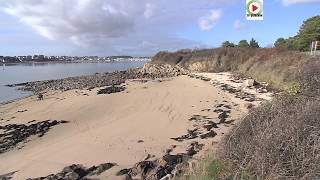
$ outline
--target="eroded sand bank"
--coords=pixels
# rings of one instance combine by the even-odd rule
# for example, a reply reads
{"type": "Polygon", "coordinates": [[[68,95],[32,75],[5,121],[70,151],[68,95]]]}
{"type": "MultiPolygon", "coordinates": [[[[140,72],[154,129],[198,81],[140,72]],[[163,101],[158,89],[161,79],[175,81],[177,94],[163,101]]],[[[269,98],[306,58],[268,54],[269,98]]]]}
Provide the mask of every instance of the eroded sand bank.
{"type": "MultiPolygon", "coordinates": [[[[195,155],[195,159],[199,158],[204,155],[206,151],[214,149],[225,133],[229,131],[234,124],[238,123],[238,118],[244,115],[248,110],[246,105],[248,102],[222,89],[211,82],[185,76],[177,77],[160,81],[156,80],[145,82],[131,80],[126,82],[126,90],[122,92],[108,95],[97,95],[97,89],[89,90],[73,90],[61,93],[55,92],[48,93],[43,101],[37,101],[35,97],[31,97],[8,104],[0,107],[0,126],[11,124],[25,124],[38,122],[46,120],[69,121],[51,128],[43,137],[33,136],[27,143],[23,143],[11,150],[0,154],[0,175],[13,172],[12,179],[21,179],[41,177],[60,172],[65,167],[74,164],[82,164],[89,167],[103,163],[116,163],[117,165],[99,175],[100,179],[122,179],[115,175],[118,171],[125,168],[130,168],[136,163],[142,161],[150,154],[154,159],[162,157],[167,150],[171,148],[172,154],[184,153],[191,142],[196,141],[205,145],[202,151],[195,155]],[[218,127],[213,130],[217,135],[212,138],[203,138],[199,136],[207,133],[203,126],[210,121],[217,123],[218,127]],[[180,141],[172,139],[187,134],[188,130],[197,129],[198,137],[180,141]],[[219,124],[222,110],[227,112],[224,122],[219,124]]],[[[225,78],[230,78],[230,74],[199,74],[226,83],[225,78]]],[[[261,100],[250,102],[258,106],[261,100]]]]}

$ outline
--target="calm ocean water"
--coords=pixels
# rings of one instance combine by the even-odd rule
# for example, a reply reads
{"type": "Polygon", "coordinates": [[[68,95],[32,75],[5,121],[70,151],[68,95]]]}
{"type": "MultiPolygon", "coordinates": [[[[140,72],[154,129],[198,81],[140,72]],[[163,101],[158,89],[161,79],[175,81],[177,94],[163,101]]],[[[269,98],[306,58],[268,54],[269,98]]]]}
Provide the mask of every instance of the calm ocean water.
{"type": "Polygon", "coordinates": [[[111,72],[118,70],[125,70],[131,68],[141,67],[146,63],[141,61],[136,61],[132,62],[123,62],[101,63],[45,63],[23,64],[11,64],[0,66],[0,103],[27,96],[32,94],[28,92],[19,91],[14,88],[7,87],[4,85],[13,84],[27,82],[32,81],[45,80],[58,79],[68,77],[83,75],[88,75],[96,73],[111,72]]]}

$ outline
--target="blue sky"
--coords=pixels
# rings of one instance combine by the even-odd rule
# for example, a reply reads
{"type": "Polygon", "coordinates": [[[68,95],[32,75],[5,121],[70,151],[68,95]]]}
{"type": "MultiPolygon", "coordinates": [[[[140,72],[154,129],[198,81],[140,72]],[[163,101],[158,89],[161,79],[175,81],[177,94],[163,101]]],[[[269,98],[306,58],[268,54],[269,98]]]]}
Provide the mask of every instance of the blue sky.
{"type": "Polygon", "coordinates": [[[320,14],[320,0],[264,0],[264,21],[247,21],[245,17],[245,0],[232,0],[228,1],[220,0],[119,0],[31,0],[27,2],[23,0],[0,1],[0,55],[20,55],[35,54],[58,55],[152,55],[159,50],[175,50],[183,48],[208,47],[218,47],[223,41],[228,40],[236,43],[243,39],[249,40],[253,37],[264,47],[271,45],[279,37],[285,37],[294,36],[305,19],[320,14]]]}
{"type": "Polygon", "coordinates": [[[243,39],[249,40],[253,38],[257,39],[262,46],[267,46],[273,43],[278,37],[288,37],[296,35],[303,21],[313,16],[320,15],[320,3],[293,4],[291,5],[285,6],[279,1],[264,1],[264,21],[247,21],[245,15],[245,6],[243,2],[240,2],[223,8],[224,13],[219,21],[213,29],[209,31],[201,31],[195,23],[182,31],[178,32],[178,36],[194,40],[199,40],[211,46],[220,46],[222,41],[228,40],[237,43],[243,39]],[[244,27],[240,29],[235,29],[234,24],[236,20],[239,20],[244,27]]]}

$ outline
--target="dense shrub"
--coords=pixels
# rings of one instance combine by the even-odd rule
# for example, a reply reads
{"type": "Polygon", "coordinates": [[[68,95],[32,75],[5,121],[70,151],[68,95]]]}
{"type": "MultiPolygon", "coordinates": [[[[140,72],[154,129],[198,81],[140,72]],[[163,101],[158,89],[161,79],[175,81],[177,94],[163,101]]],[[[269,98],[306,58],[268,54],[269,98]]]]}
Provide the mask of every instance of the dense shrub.
{"type": "Polygon", "coordinates": [[[320,17],[319,15],[310,18],[304,21],[298,32],[296,36],[292,37],[290,37],[287,39],[281,38],[277,39],[275,43],[274,42],[275,47],[285,48],[293,50],[305,51],[309,51],[310,50],[310,46],[312,41],[319,41],[320,39],[320,17]]]}
{"type": "Polygon", "coordinates": [[[283,96],[270,103],[268,103],[256,109],[247,116],[228,138],[224,149],[225,151],[224,157],[232,164],[231,176],[238,176],[243,172],[249,172],[252,177],[259,177],[259,179],[273,178],[282,178],[286,177],[291,178],[320,178],[320,105],[320,101],[303,96],[283,96]]]}
{"type": "Polygon", "coordinates": [[[295,179],[320,179],[320,81],[320,59],[315,59],[307,63],[299,69],[295,76],[298,82],[302,84],[304,88],[301,94],[295,95],[282,94],[278,96],[271,102],[266,103],[262,106],[254,110],[245,117],[240,125],[227,137],[222,157],[230,164],[229,176],[238,177],[243,173],[249,173],[252,178],[255,177],[261,179],[284,179],[288,178],[295,179]]]}

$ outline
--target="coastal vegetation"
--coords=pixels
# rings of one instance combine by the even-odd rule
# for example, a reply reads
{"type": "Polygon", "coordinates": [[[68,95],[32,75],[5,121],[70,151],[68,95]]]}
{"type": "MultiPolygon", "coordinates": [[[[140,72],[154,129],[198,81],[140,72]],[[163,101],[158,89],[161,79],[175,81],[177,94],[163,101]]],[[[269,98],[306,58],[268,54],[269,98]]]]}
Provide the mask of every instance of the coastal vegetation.
{"type": "Polygon", "coordinates": [[[193,72],[217,72],[230,71],[262,81],[268,82],[272,87],[281,90],[271,102],[266,102],[259,107],[253,109],[242,120],[224,139],[222,146],[215,155],[205,159],[200,164],[192,173],[187,173],[185,179],[236,179],[318,179],[320,175],[320,110],[320,58],[311,56],[301,51],[307,50],[312,40],[320,40],[319,22],[320,16],[316,16],[305,21],[297,36],[288,39],[280,38],[275,44],[276,48],[252,49],[243,40],[239,45],[244,48],[238,48],[228,41],[223,44],[224,48],[199,50],[181,51],[172,53],[160,52],[153,59],[153,63],[168,63],[183,67],[193,72]]]}
{"type": "Polygon", "coordinates": [[[231,48],[229,47],[234,48],[234,47],[243,48],[260,48],[260,46],[258,42],[253,38],[252,38],[248,44],[248,41],[246,40],[240,40],[238,44],[239,45],[234,44],[233,42],[225,41],[222,43],[222,47],[227,48],[231,48]]]}
{"type": "Polygon", "coordinates": [[[208,49],[185,52],[178,51],[174,53],[162,52],[158,53],[153,59],[152,63],[166,63],[179,65],[191,71],[204,72],[219,72],[230,71],[255,78],[258,80],[267,82],[274,87],[280,89],[284,90],[297,83],[295,79],[295,72],[297,72],[299,67],[314,58],[299,52],[289,51],[283,49],[269,48],[271,49],[254,48],[218,48],[216,49],[208,49]]]}
{"type": "Polygon", "coordinates": [[[290,37],[286,39],[284,38],[278,38],[274,44],[275,47],[283,48],[293,50],[306,51],[310,50],[310,45],[312,41],[315,41],[320,39],[320,16],[314,16],[304,21],[298,32],[296,36],[290,37]]]}
{"type": "MultiPolygon", "coordinates": [[[[279,48],[287,49],[289,50],[306,51],[310,50],[310,45],[312,41],[316,41],[320,39],[320,16],[314,16],[304,21],[300,28],[296,36],[285,38],[281,37],[277,39],[274,43],[274,47],[279,48]]],[[[240,40],[238,44],[228,41],[224,41],[221,46],[222,47],[227,48],[235,48],[233,47],[242,48],[259,48],[260,46],[258,42],[253,38],[249,41],[249,44],[247,40],[240,40]]]]}

